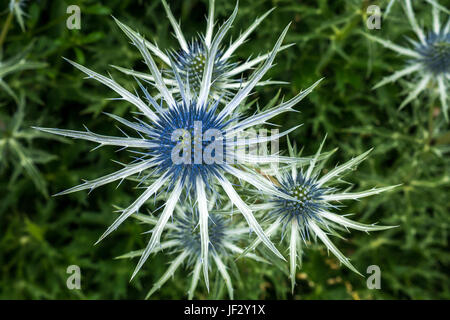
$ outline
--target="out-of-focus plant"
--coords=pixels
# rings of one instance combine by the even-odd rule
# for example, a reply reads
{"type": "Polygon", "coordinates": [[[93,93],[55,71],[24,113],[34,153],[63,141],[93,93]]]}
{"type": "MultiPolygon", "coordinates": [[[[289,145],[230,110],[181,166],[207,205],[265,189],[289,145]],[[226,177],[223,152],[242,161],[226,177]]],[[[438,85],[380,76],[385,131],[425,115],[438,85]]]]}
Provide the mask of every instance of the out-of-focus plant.
{"type": "MultiPolygon", "coordinates": [[[[47,191],[45,179],[41,175],[35,164],[44,164],[55,158],[55,157],[46,152],[33,147],[33,140],[37,138],[43,138],[42,132],[37,134],[31,130],[24,127],[24,120],[26,113],[26,89],[19,88],[20,92],[19,96],[13,91],[10,85],[6,82],[5,77],[25,70],[38,69],[46,67],[47,63],[27,61],[26,57],[30,52],[32,48],[32,42],[27,46],[9,59],[3,60],[3,45],[11,25],[13,16],[15,16],[22,30],[25,31],[24,22],[23,18],[25,14],[23,8],[25,1],[11,0],[9,7],[9,12],[0,32],[0,87],[8,95],[12,97],[17,105],[16,110],[11,117],[6,107],[0,113],[0,173],[3,177],[7,172],[10,173],[9,182],[10,188],[23,173],[32,180],[35,186],[42,195],[47,196],[47,191]],[[13,170],[6,170],[11,166],[13,170]]],[[[0,97],[5,95],[0,90],[0,97]]]]}
{"type": "Polygon", "coordinates": [[[25,27],[24,18],[26,15],[24,11],[24,7],[26,3],[27,0],[10,0],[9,7],[10,12],[7,18],[7,22],[11,19],[11,15],[14,15],[22,31],[25,31],[25,27]]]}
{"type": "Polygon", "coordinates": [[[25,29],[24,20],[25,12],[23,11],[23,7],[25,3],[25,0],[10,0],[8,10],[8,14],[0,32],[0,52],[2,47],[2,46],[6,38],[6,36],[11,26],[14,15],[15,16],[19,25],[23,32],[25,29]]]}
{"type": "Polygon", "coordinates": [[[9,6],[9,12],[5,21],[1,28],[0,35],[0,88],[4,90],[8,94],[15,99],[16,103],[20,103],[18,97],[7,83],[4,78],[9,75],[15,73],[25,70],[43,68],[47,65],[44,63],[27,61],[26,58],[32,47],[32,43],[20,52],[13,56],[7,59],[3,59],[3,46],[12,23],[14,14],[23,32],[25,29],[23,18],[25,14],[23,8],[25,1],[23,0],[11,0],[9,6]]]}
{"type": "Polygon", "coordinates": [[[31,49],[32,45],[29,45],[26,49],[12,57],[3,61],[1,59],[1,52],[0,55],[0,88],[1,88],[16,101],[17,104],[19,104],[19,98],[5,80],[5,77],[12,74],[21,72],[25,70],[45,68],[47,65],[46,63],[29,61],[25,60],[27,55],[31,49]]]}
{"type": "Polygon", "coordinates": [[[5,176],[6,172],[12,173],[9,177],[9,184],[13,185],[20,176],[23,173],[31,179],[38,190],[45,196],[47,196],[47,189],[45,180],[37,168],[36,164],[44,164],[56,158],[56,157],[44,151],[33,147],[33,140],[40,138],[48,138],[48,135],[32,130],[31,127],[25,128],[24,123],[26,102],[23,91],[20,96],[17,110],[11,118],[0,112],[0,172],[1,176],[5,176]]]}

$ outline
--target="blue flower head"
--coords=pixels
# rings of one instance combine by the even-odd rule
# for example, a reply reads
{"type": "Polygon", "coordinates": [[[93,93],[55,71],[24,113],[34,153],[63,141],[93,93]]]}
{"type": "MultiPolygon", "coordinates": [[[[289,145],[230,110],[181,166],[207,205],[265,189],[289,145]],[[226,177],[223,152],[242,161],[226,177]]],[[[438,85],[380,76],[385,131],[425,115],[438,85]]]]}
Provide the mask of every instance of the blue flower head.
{"type": "MultiPolygon", "coordinates": [[[[171,52],[171,56],[180,72],[181,78],[189,80],[190,88],[192,92],[199,92],[203,73],[205,66],[208,48],[206,46],[204,40],[192,40],[188,46],[188,51],[181,50],[171,52]]],[[[226,77],[238,64],[229,62],[228,59],[221,59],[224,53],[223,48],[219,48],[214,63],[214,69],[213,67],[211,90],[216,93],[226,94],[228,90],[224,90],[220,87],[227,83],[234,86],[241,81],[226,77]]],[[[170,77],[175,78],[173,73],[169,72],[170,77]]]]}
{"type": "Polygon", "coordinates": [[[173,181],[181,180],[183,184],[189,184],[194,187],[197,177],[202,178],[204,183],[207,184],[211,176],[216,176],[223,171],[224,163],[220,160],[226,158],[226,154],[227,145],[225,139],[214,141],[214,136],[224,136],[226,127],[230,121],[226,121],[216,115],[218,101],[210,108],[204,106],[196,107],[196,101],[192,101],[189,105],[182,103],[178,103],[176,107],[168,110],[161,115],[160,119],[149,132],[149,135],[156,141],[155,148],[150,148],[147,154],[152,156],[156,162],[160,163],[157,169],[159,174],[167,174],[171,176],[173,181]],[[210,139],[204,139],[210,134],[215,134],[210,139]],[[219,158],[219,162],[214,160],[219,158]]]}
{"type": "MultiPolygon", "coordinates": [[[[189,211],[184,215],[180,215],[176,217],[174,223],[178,227],[175,231],[170,233],[168,237],[178,241],[180,244],[180,251],[185,250],[189,252],[189,264],[192,264],[200,259],[201,259],[201,237],[199,229],[199,216],[198,211],[189,211]]],[[[216,254],[225,252],[225,247],[226,241],[232,240],[232,236],[228,236],[227,233],[230,222],[225,219],[221,214],[210,213],[208,226],[209,240],[209,249],[210,254],[209,259],[211,259],[211,254],[216,254]]]]}
{"type": "Polygon", "coordinates": [[[312,219],[319,221],[320,220],[319,213],[324,210],[326,210],[329,205],[325,202],[323,202],[323,195],[329,191],[327,188],[319,187],[314,179],[309,178],[307,179],[304,173],[300,171],[295,177],[289,172],[282,176],[279,182],[278,190],[283,193],[290,195],[293,199],[292,200],[277,196],[271,200],[275,209],[270,214],[275,218],[281,217],[282,222],[285,226],[290,224],[294,218],[300,227],[299,229],[302,237],[305,240],[309,238],[307,224],[312,219]]]}
{"type": "Polygon", "coordinates": [[[450,32],[444,32],[444,30],[440,30],[440,32],[436,33],[432,31],[430,32],[425,40],[425,44],[419,43],[417,44],[416,51],[421,54],[422,58],[416,60],[422,63],[427,71],[437,76],[441,74],[447,75],[450,74],[450,32]]]}

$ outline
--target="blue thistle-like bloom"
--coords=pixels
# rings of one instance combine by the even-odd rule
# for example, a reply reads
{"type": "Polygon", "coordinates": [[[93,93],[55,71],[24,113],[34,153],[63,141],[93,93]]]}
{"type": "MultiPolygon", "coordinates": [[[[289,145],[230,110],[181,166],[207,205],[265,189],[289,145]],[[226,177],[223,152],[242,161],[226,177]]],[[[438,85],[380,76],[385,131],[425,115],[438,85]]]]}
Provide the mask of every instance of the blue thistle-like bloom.
{"type": "MultiPolygon", "coordinates": [[[[181,80],[185,83],[190,85],[190,93],[194,96],[199,94],[204,71],[206,67],[208,51],[216,49],[215,59],[211,62],[211,84],[210,95],[216,99],[222,97],[221,101],[225,102],[232,98],[234,92],[245,86],[247,81],[243,74],[269,58],[270,53],[260,55],[244,62],[233,61],[232,57],[238,48],[247,41],[251,34],[274,9],[268,11],[256,20],[233,41],[227,46],[213,42],[214,36],[214,0],[209,0],[209,6],[206,29],[205,33],[200,35],[189,42],[186,40],[180,25],[176,20],[169,6],[165,0],[161,0],[176,37],[180,45],[180,49],[170,49],[166,54],[157,45],[152,43],[124,24],[116,20],[122,30],[127,33],[131,33],[137,38],[156,56],[169,68],[163,74],[163,80],[165,84],[172,85],[178,82],[172,70],[172,60],[179,70],[181,80]]],[[[113,67],[126,74],[154,83],[153,75],[117,66],[113,67]]],[[[285,84],[285,82],[267,80],[258,82],[258,86],[273,84],[285,84]]],[[[237,13],[237,4],[230,21],[232,23],[237,13]]],[[[179,96],[179,90],[174,86],[172,93],[179,96]]],[[[286,49],[292,45],[280,46],[279,51],[286,49]]],[[[221,30],[218,30],[215,36],[220,36],[221,30]]]]}
{"type": "MultiPolygon", "coordinates": [[[[334,187],[347,172],[354,168],[368,156],[370,150],[329,171],[325,175],[319,176],[324,162],[332,153],[326,155],[320,154],[325,140],[321,145],[305,172],[293,165],[290,172],[275,172],[274,183],[278,191],[286,195],[282,197],[278,194],[272,194],[268,202],[253,206],[254,210],[266,211],[273,222],[265,232],[269,237],[280,230],[284,240],[289,233],[290,274],[293,291],[295,283],[295,272],[298,264],[301,268],[302,258],[302,242],[306,243],[312,239],[320,239],[333,254],[345,265],[353,271],[360,274],[344,255],[339,251],[329,238],[326,233],[337,234],[336,228],[343,227],[367,232],[385,230],[393,227],[389,226],[367,225],[346,218],[333,212],[337,207],[336,203],[346,200],[354,200],[388,191],[396,186],[376,188],[360,192],[351,193],[346,191],[342,192],[338,188],[334,187]]],[[[258,238],[244,253],[248,252],[256,247],[261,242],[258,238]]]]}
{"type": "MultiPolygon", "coordinates": [[[[201,260],[201,238],[198,226],[199,220],[199,215],[197,210],[195,213],[190,212],[181,217],[177,217],[175,223],[178,227],[176,231],[169,234],[168,239],[172,238],[180,243],[180,250],[187,250],[189,253],[189,264],[191,265],[196,261],[201,260]]],[[[209,249],[211,254],[215,251],[215,254],[220,253],[225,251],[225,243],[227,235],[227,229],[228,225],[223,216],[212,213],[209,216],[210,223],[208,224],[209,242],[209,249]]]]}
{"type": "MultiPolygon", "coordinates": [[[[173,59],[179,71],[182,79],[189,79],[190,88],[193,93],[199,92],[203,73],[205,66],[208,48],[206,46],[204,40],[193,40],[188,45],[188,51],[181,50],[177,52],[175,51],[170,54],[173,59]]],[[[219,48],[214,62],[214,66],[212,76],[212,86],[211,90],[215,93],[229,94],[226,84],[235,86],[241,82],[230,78],[227,75],[239,64],[235,63],[231,63],[227,60],[221,59],[224,54],[223,48],[219,48]]],[[[170,77],[175,78],[173,73],[169,72],[170,77]]]]}
{"type": "Polygon", "coordinates": [[[296,201],[276,196],[270,200],[273,204],[273,208],[275,208],[270,214],[275,218],[281,217],[281,222],[287,225],[292,222],[293,219],[297,220],[297,224],[302,227],[300,228],[300,232],[303,239],[308,238],[308,231],[307,227],[309,219],[320,220],[318,213],[324,210],[326,210],[329,205],[325,202],[323,202],[323,196],[328,190],[325,188],[318,186],[313,179],[307,179],[302,172],[298,172],[295,178],[290,172],[281,177],[278,188],[280,192],[291,195],[296,201]]]}
{"type": "Polygon", "coordinates": [[[422,63],[428,72],[438,76],[442,74],[450,74],[450,33],[446,32],[445,34],[443,30],[438,33],[433,32],[429,32],[424,44],[418,43],[416,49],[416,51],[422,55],[422,59],[417,59],[418,62],[422,63]]]}
{"type": "Polygon", "coordinates": [[[139,138],[105,136],[86,131],[80,131],[46,128],[36,128],[42,131],[59,135],[96,142],[101,146],[108,145],[139,149],[134,152],[140,156],[122,169],[107,175],[81,184],[58,194],[60,195],[87,189],[91,190],[102,185],[116,181],[121,181],[138,173],[140,180],[140,186],[147,185],[141,195],[128,207],[120,211],[120,215],[99,239],[103,239],[117,228],[122,222],[135,213],[150,199],[165,189],[168,193],[166,203],[151,233],[151,237],[131,278],[135,276],[150,255],[159,245],[161,236],[183,193],[195,200],[195,206],[199,213],[199,225],[203,271],[207,288],[209,282],[208,278],[209,230],[208,198],[222,190],[242,214],[251,229],[272,252],[282,259],[282,255],[268,238],[254,216],[252,209],[243,201],[228,178],[243,180],[260,190],[290,198],[266,183],[253,172],[261,165],[277,163],[305,162],[310,160],[304,158],[296,159],[274,155],[240,154],[239,149],[279,139],[297,127],[275,135],[244,139],[234,139],[246,129],[259,125],[266,124],[268,120],[282,113],[289,111],[315,88],[321,80],[289,100],[256,114],[246,117],[240,114],[240,106],[265,74],[271,67],[289,26],[285,28],[264,63],[254,71],[247,82],[218,110],[220,100],[211,96],[213,70],[220,44],[230,27],[237,12],[237,6],[231,17],[222,25],[211,43],[202,77],[200,91],[195,95],[191,95],[190,82],[182,81],[176,64],[170,59],[171,68],[177,83],[172,87],[167,86],[146,44],[141,37],[119,22],[117,22],[141,53],[153,79],[153,84],[161,99],[160,105],[141,83],[137,81],[146,101],[142,100],[138,94],[133,94],[112,79],[101,75],[72,61],[67,60],[74,66],[92,78],[106,85],[139,110],[145,120],[130,121],[115,115],[109,115],[114,119],[139,134],[139,138]]]}
{"type": "Polygon", "coordinates": [[[408,95],[400,105],[401,109],[418,97],[420,93],[430,88],[437,90],[441,104],[443,113],[448,122],[448,89],[450,78],[450,17],[445,25],[441,25],[440,16],[440,11],[444,11],[448,16],[449,10],[440,5],[437,1],[427,0],[432,6],[433,27],[427,36],[422,28],[420,28],[416,20],[412,5],[410,0],[404,0],[404,8],[410,24],[419,41],[409,40],[412,44],[412,48],[405,47],[394,44],[392,42],[367,34],[367,37],[400,54],[407,57],[407,65],[404,69],[400,70],[385,78],[373,87],[375,89],[389,83],[394,82],[403,77],[415,74],[414,81],[417,81],[408,95]]]}
{"type": "MultiPolygon", "coordinates": [[[[176,256],[171,263],[164,274],[153,286],[145,298],[148,298],[160,288],[165,282],[169,280],[181,265],[185,264],[186,268],[192,270],[192,278],[190,288],[188,292],[188,298],[192,299],[198,284],[201,268],[204,264],[202,260],[202,239],[199,226],[200,220],[200,215],[198,210],[194,210],[189,206],[185,205],[175,207],[176,214],[172,222],[168,223],[167,228],[169,229],[159,247],[154,252],[168,250],[170,254],[176,256]]],[[[234,263],[234,258],[236,254],[245,255],[246,258],[250,258],[256,261],[267,263],[266,260],[252,253],[245,253],[237,244],[243,240],[243,236],[249,232],[249,229],[241,226],[238,222],[232,220],[230,216],[224,215],[222,209],[222,213],[215,211],[210,211],[209,217],[208,232],[210,234],[209,243],[209,249],[207,258],[209,266],[215,265],[226,285],[229,297],[233,300],[233,288],[231,278],[227,270],[227,264],[234,263]]],[[[151,225],[155,224],[157,220],[148,215],[138,214],[134,214],[135,218],[151,225]]],[[[139,250],[117,257],[122,259],[138,257],[143,254],[144,250],[139,250]]],[[[223,208],[230,209],[231,204],[227,203],[223,208]]],[[[212,210],[212,206],[207,209],[212,210]]]]}
{"type": "MultiPolygon", "coordinates": [[[[211,142],[204,139],[198,138],[203,136],[209,131],[213,130],[221,135],[225,135],[225,128],[231,122],[223,120],[216,115],[217,107],[219,102],[210,108],[207,106],[196,107],[196,101],[193,101],[188,105],[181,103],[163,113],[159,120],[149,133],[157,143],[154,147],[150,148],[147,154],[154,157],[154,161],[160,163],[157,169],[157,173],[161,174],[165,173],[171,176],[173,181],[181,180],[181,184],[188,184],[193,187],[198,177],[202,178],[204,183],[207,184],[210,176],[217,176],[223,169],[224,163],[217,163],[212,160],[215,156],[213,149],[210,155],[211,163],[207,164],[197,159],[202,159],[204,151],[211,142]],[[173,163],[172,152],[178,147],[186,158],[178,163],[173,163]],[[173,133],[181,128],[181,130],[177,140],[173,140],[173,133]]],[[[215,143],[220,143],[220,149],[223,150],[221,157],[226,157],[227,153],[227,145],[225,140],[215,143]]]]}

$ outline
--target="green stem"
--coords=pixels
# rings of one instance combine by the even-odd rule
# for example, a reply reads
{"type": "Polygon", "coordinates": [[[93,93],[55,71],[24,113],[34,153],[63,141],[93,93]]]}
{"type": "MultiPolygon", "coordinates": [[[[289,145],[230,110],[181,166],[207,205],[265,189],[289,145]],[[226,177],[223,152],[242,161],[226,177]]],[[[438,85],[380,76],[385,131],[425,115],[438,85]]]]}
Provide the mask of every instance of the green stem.
{"type": "Polygon", "coordinates": [[[436,145],[449,144],[450,144],[450,132],[447,132],[445,133],[437,138],[436,137],[435,143],[436,145]]]}
{"type": "Polygon", "coordinates": [[[431,99],[431,102],[429,108],[428,128],[428,134],[427,145],[430,146],[432,141],[433,136],[434,118],[434,103],[435,99],[431,99]]]}
{"type": "Polygon", "coordinates": [[[11,11],[8,16],[6,20],[4,25],[3,26],[0,36],[0,49],[1,49],[4,42],[6,38],[7,33],[12,21],[13,17],[13,12],[11,11]]]}

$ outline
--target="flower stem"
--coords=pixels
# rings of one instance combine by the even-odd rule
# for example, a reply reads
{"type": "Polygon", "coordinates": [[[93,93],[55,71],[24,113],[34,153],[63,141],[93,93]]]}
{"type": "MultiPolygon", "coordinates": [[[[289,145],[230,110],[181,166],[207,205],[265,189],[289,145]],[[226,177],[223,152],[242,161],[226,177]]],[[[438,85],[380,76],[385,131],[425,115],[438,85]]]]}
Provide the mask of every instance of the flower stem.
{"type": "Polygon", "coordinates": [[[11,11],[8,15],[8,16],[3,26],[0,36],[0,49],[1,49],[4,42],[6,38],[7,33],[12,21],[13,17],[13,12],[11,11]]]}
{"type": "Polygon", "coordinates": [[[434,105],[435,99],[433,98],[432,97],[430,103],[429,108],[428,127],[428,134],[427,141],[427,145],[430,146],[432,141],[433,136],[434,122],[434,105]]]}

